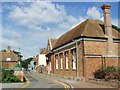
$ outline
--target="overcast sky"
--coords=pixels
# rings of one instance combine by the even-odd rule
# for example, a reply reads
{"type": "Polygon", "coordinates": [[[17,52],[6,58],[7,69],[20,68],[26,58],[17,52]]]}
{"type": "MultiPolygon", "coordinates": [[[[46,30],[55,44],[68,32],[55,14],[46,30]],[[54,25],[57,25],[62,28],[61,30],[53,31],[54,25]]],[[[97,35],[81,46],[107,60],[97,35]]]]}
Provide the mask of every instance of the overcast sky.
{"type": "MultiPolygon", "coordinates": [[[[48,38],[57,38],[72,28],[76,25],[89,18],[97,19],[99,20],[103,20],[103,13],[100,7],[101,5],[105,3],[95,2],[49,2],[42,1],[38,2],[2,2],[1,8],[0,6],[0,11],[2,14],[2,24],[2,36],[0,32],[0,45],[2,45],[2,49],[6,49],[9,44],[12,48],[13,49],[18,51],[20,47],[20,51],[24,57],[25,58],[36,55],[39,51],[42,48],[47,47],[47,44],[48,38]],[[2,43],[1,41],[2,39],[2,43]]],[[[110,4],[111,4],[111,14],[112,22],[114,25],[118,25],[118,3],[116,2],[106,2],[110,4]]]]}

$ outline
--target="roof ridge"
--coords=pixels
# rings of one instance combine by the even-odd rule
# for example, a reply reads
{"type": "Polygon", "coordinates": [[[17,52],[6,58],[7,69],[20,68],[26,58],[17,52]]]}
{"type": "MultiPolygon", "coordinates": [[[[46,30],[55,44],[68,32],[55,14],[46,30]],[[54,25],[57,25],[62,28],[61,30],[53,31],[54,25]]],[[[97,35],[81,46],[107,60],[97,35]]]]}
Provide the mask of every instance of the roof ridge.
{"type": "Polygon", "coordinates": [[[86,25],[89,25],[86,23],[90,20],[94,20],[92,19],[87,19],[85,22],[84,28],[82,33],[81,36],[83,36],[83,34],[86,28],[86,25]]]}

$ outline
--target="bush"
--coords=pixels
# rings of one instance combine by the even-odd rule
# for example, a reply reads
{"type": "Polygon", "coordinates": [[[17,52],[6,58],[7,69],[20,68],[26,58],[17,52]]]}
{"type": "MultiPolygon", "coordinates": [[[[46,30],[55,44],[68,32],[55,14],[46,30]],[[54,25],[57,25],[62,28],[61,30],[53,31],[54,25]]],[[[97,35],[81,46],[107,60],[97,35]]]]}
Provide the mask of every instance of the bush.
{"type": "Polygon", "coordinates": [[[94,73],[94,77],[98,79],[103,79],[107,80],[112,79],[119,79],[120,81],[120,73],[119,75],[120,71],[120,70],[116,68],[113,66],[107,66],[109,67],[104,68],[106,67],[102,68],[101,68],[95,71],[94,73]]]}
{"type": "Polygon", "coordinates": [[[20,82],[20,80],[17,76],[13,75],[13,72],[15,71],[11,70],[2,70],[2,82],[5,83],[16,82],[20,82]]]}
{"type": "Polygon", "coordinates": [[[100,79],[104,79],[105,78],[105,74],[106,74],[104,70],[98,69],[100,70],[95,71],[94,76],[96,78],[100,79]]]}

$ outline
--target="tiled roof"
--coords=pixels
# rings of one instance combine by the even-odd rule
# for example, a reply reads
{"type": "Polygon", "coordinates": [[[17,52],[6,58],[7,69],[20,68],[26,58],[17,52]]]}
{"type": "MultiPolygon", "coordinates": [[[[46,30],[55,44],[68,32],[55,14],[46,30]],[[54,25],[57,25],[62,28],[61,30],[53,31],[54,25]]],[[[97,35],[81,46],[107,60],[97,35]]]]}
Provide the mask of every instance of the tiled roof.
{"type": "Polygon", "coordinates": [[[43,48],[40,53],[41,54],[46,54],[47,50],[46,48],[43,48]]]}
{"type": "Polygon", "coordinates": [[[50,39],[52,47],[53,48],[57,41],[57,39],[50,39]]]}
{"type": "MultiPolygon", "coordinates": [[[[62,37],[59,37],[56,44],[55,44],[54,48],[56,48],[69,42],[72,40],[73,40],[82,36],[89,37],[100,37],[98,38],[102,37],[100,38],[106,38],[105,35],[104,23],[103,22],[99,20],[88,19],[86,20],[69,31],[61,36],[62,37]]],[[[120,33],[114,29],[113,30],[113,38],[117,38],[120,37],[120,33]]]]}
{"type": "Polygon", "coordinates": [[[6,61],[7,58],[11,58],[11,61],[17,61],[18,59],[18,55],[13,52],[0,52],[0,61],[6,61]]]}

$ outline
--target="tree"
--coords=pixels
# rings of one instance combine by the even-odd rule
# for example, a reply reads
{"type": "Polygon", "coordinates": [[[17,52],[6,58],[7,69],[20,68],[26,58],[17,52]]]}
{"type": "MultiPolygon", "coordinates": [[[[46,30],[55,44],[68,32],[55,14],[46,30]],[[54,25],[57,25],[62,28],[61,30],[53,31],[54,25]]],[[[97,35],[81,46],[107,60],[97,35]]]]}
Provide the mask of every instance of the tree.
{"type": "Polygon", "coordinates": [[[119,33],[120,32],[120,28],[116,27],[118,26],[112,25],[112,28],[116,29],[119,33]]]}
{"type": "Polygon", "coordinates": [[[24,60],[21,61],[22,67],[24,68],[28,68],[28,64],[30,64],[30,60],[31,62],[33,58],[31,57],[29,58],[28,58],[24,60]]]}
{"type": "Polygon", "coordinates": [[[6,52],[6,50],[4,49],[2,50],[0,51],[2,52],[6,52]]]}

